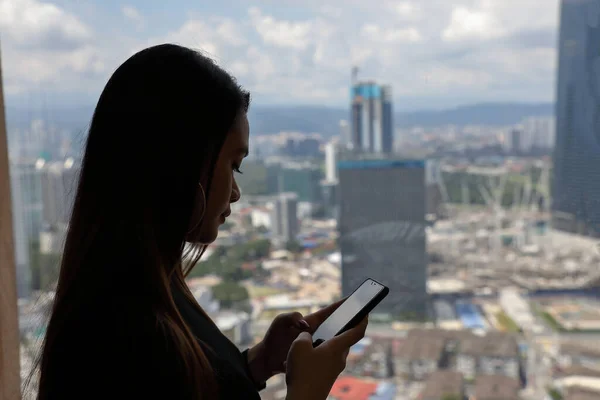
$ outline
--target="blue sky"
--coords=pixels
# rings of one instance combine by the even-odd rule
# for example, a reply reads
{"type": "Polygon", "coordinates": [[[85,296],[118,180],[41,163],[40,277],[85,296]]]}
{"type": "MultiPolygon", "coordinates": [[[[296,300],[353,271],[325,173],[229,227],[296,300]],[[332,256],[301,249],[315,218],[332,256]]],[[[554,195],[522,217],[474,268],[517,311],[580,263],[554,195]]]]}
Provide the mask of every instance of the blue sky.
{"type": "Polygon", "coordinates": [[[481,101],[516,101],[533,102],[552,101],[554,97],[558,0],[280,0],[222,0],[218,1],[190,0],[132,0],[127,2],[112,0],[0,0],[0,35],[7,104],[25,107],[40,96],[57,105],[94,104],[103,86],[116,67],[135,52],[152,44],[174,42],[204,50],[238,78],[253,94],[255,103],[267,105],[307,104],[346,107],[351,66],[357,64],[362,78],[372,78],[393,86],[396,109],[443,108],[481,101]]]}

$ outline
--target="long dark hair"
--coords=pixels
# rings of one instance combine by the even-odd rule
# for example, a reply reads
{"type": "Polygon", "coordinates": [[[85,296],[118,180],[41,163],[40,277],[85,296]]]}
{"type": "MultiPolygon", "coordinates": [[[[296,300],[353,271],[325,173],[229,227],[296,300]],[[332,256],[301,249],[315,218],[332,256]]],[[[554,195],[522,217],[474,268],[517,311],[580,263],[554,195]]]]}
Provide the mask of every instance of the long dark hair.
{"type": "Polygon", "coordinates": [[[241,89],[234,79],[210,59],[191,49],[171,44],[163,44],[143,50],[132,56],[115,71],[100,96],[90,127],[78,185],[64,250],[54,303],[41,353],[39,399],[46,399],[53,366],[61,355],[55,348],[60,341],[61,346],[78,323],[76,318],[94,310],[112,308],[102,315],[152,315],[151,325],[164,335],[186,371],[185,377],[194,398],[213,398],[218,390],[213,372],[205,354],[178,311],[173,299],[172,290],[181,290],[193,305],[203,312],[184,283],[185,276],[201,256],[203,248],[193,247],[193,254],[186,258],[184,254],[189,237],[190,222],[199,204],[198,183],[204,188],[204,197],[209,198],[214,166],[227,134],[239,114],[248,111],[249,94],[241,89]]]}

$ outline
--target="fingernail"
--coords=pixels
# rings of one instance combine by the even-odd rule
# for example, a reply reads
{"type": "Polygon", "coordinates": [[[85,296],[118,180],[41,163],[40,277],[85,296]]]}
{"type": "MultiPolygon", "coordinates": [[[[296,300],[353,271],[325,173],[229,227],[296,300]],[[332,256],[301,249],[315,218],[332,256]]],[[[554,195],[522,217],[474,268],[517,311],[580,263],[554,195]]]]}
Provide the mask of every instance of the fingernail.
{"type": "Polygon", "coordinates": [[[305,329],[309,329],[310,327],[308,323],[304,320],[299,320],[298,322],[301,327],[301,328],[305,329]]]}

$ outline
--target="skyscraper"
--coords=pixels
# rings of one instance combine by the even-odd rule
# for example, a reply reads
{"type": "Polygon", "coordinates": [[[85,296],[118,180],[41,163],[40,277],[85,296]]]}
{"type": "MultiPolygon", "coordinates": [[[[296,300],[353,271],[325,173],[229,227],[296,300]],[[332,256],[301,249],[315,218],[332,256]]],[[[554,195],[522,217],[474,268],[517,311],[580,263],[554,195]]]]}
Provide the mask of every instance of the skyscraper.
{"type": "Polygon", "coordinates": [[[426,210],[425,179],[425,162],[419,161],[364,160],[343,160],[338,163],[340,199],[339,229],[342,258],[342,290],[344,295],[348,295],[369,276],[390,287],[390,293],[378,309],[394,316],[406,316],[423,317],[426,313],[426,264],[425,217],[426,210]]]}
{"type": "Polygon", "coordinates": [[[41,166],[42,176],[42,193],[44,222],[50,226],[63,225],[67,225],[70,217],[71,208],[73,203],[76,190],[77,177],[79,172],[79,167],[72,159],[68,159],[64,162],[54,162],[46,163],[41,166]]]}
{"type": "Polygon", "coordinates": [[[339,122],[340,134],[339,132],[340,138],[340,142],[343,147],[346,148],[352,144],[352,141],[350,127],[347,120],[340,120],[339,122]]]}
{"type": "Polygon", "coordinates": [[[39,163],[13,161],[10,165],[10,173],[13,215],[13,223],[18,297],[23,298],[29,297],[32,287],[32,276],[30,250],[35,242],[39,241],[39,235],[42,228],[41,174],[37,167],[39,163]]]}
{"type": "Polygon", "coordinates": [[[600,18],[598,14],[599,0],[563,0],[561,7],[560,30],[558,49],[559,53],[556,114],[556,143],[554,153],[554,160],[552,194],[552,224],[555,229],[578,234],[600,237],[600,181],[598,174],[600,170],[600,69],[596,68],[600,60],[600,18]]]}
{"type": "Polygon", "coordinates": [[[515,128],[511,130],[511,150],[515,153],[520,153],[523,149],[523,141],[524,133],[522,129],[515,128]]]}
{"type": "Polygon", "coordinates": [[[528,140],[527,144],[529,149],[541,149],[546,150],[554,148],[555,132],[555,121],[554,117],[530,117],[523,120],[521,124],[523,128],[524,133],[526,133],[528,140]]]}
{"type": "Polygon", "coordinates": [[[288,162],[282,165],[279,171],[278,182],[278,191],[284,192],[296,193],[299,202],[308,202],[316,204],[321,202],[321,194],[319,185],[323,175],[322,170],[311,163],[298,163],[288,162]]]}
{"type": "Polygon", "coordinates": [[[331,141],[325,144],[325,180],[328,182],[333,182],[337,181],[337,165],[336,161],[337,157],[337,146],[335,142],[331,141]]]}
{"type": "Polygon", "coordinates": [[[393,116],[391,87],[379,85],[373,82],[362,82],[354,85],[351,89],[351,130],[352,146],[355,151],[373,153],[387,154],[392,152],[393,146],[393,116]]]}
{"type": "Polygon", "coordinates": [[[271,217],[271,226],[273,238],[278,244],[283,245],[295,239],[298,232],[298,223],[297,210],[298,196],[294,193],[281,193],[274,199],[271,217]]]}
{"type": "Polygon", "coordinates": [[[29,241],[26,234],[26,219],[24,215],[21,182],[20,177],[15,173],[11,173],[11,189],[13,209],[13,229],[15,253],[16,274],[17,286],[17,293],[19,298],[25,298],[29,297],[31,290],[31,274],[29,254],[29,241]]]}

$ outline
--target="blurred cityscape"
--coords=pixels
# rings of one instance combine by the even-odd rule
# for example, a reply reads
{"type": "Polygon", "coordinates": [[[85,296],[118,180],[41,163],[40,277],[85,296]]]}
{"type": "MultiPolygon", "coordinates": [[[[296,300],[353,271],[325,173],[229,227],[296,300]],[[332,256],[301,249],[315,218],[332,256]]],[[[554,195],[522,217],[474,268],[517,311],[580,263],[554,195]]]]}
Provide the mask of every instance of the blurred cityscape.
{"type": "MultiPolygon", "coordinates": [[[[278,131],[251,131],[251,153],[238,180],[243,194],[216,240],[189,276],[188,283],[197,300],[227,336],[243,349],[261,339],[275,315],[291,311],[310,313],[353,291],[365,279],[371,277],[390,287],[390,294],[372,314],[366,337],[351,350],[346,370],[331,389],[331,400],[433,400],[600,399],[600,247],[600,181],[589,173],[600,167],[597,72],[591,65],[599,58],[600,36],[584,22],[590,2],[565,2],[562,6],[556,110],[541,110],[502,122],[503,105],[486,105],[485,112],[494,114],[493,123],[481,123],[481,107],[472,107],[470,123],[404,124],[393,111],[393,84],[361,79],[359,69],[352,69],[348,110],[334,133],[289,130],[283,117],[278,131]]],[[[27,376],[44,334],[44,323],[51,300],[79,168],[85,126],[74,126],[34,116],[25,124],[9,126],[10,172],[12,188],[22,351],[22,375],[27,376]]],[[[285,377],[281,375],[272,378],[261,395],[265,399],[285,399],[285,377]]],[[[269,115],[251,116],[251,126],[269,115]]]]}

